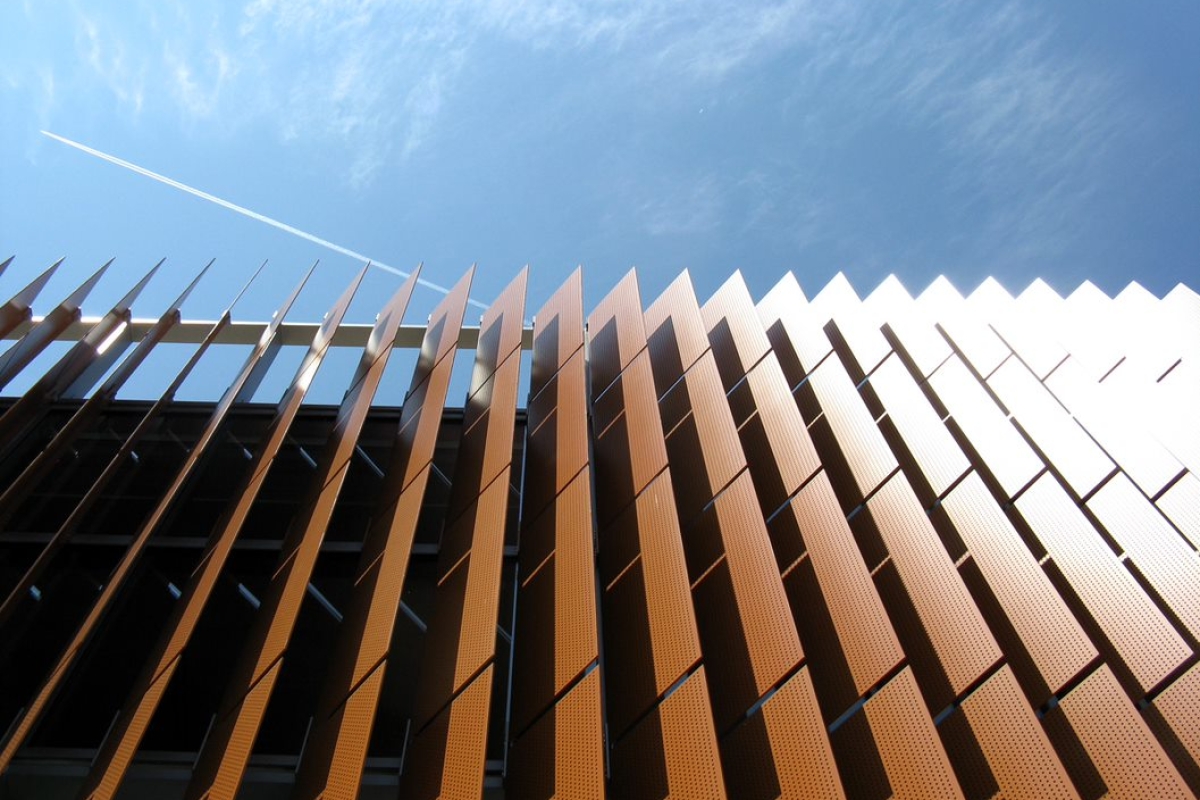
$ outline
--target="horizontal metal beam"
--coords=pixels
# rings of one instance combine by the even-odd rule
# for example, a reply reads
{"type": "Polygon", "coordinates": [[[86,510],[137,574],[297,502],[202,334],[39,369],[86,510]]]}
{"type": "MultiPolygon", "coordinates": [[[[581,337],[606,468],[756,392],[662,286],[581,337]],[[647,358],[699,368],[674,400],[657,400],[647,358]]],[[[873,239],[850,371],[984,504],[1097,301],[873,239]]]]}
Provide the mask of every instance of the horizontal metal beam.
{"type": "MultiPolygon", "coordinates": [[[[249,321],[234,322],[228,325],[213,343],[252,345],[258,342],[269,323],[249,321]]],[[[179,323],[163,338],[162,342],[198,344],[212,328],[213,321],[186,320],[179,323]]],[[[282,345],[306,346],[313,340],[320,323],[284,323],[278,328],[277,339],[282,345]]],[[[335,347],[363,347],[367,342],[373,326],[369,324],[345,323],[338,327],[330,344],[335,347]]],[[[395,347],[417,349],[421,346],[426,330],[424,325],[402,325],[396,334],[395,347]]],[[[60,341],[79,341],[100,318],[84,317],[70,325],[56,337],[60,341]]],[[[145,337],[156,321],[151,319],[133,319],[124,333],[135,343],[145,337]]],[[[465,349],[476,349],[478,342],[480,327],[465,326],[461,329],[458,346],[465,349]]],[[[3,336],[6,341],[18,339],[43,318],[35,315],[3,336]]],[[[523,327],[521,345],[522,350],[532,350],[533,327],[523,327]]]]}

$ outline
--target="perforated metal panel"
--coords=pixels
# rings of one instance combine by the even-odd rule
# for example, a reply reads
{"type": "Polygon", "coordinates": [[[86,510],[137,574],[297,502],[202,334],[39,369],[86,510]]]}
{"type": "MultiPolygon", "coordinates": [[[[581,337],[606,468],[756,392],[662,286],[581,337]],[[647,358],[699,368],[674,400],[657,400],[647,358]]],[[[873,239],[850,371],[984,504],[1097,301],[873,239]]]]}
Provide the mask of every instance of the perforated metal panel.
{"type": "MultiPolygon", "coordinates": [[[[935,712],[960,695],[1001,658],[1000,650],[926,517],[902,475],[896,474],[867,502],[867,510],[886,546],[902,585],[902,590],[915,611],[919,629],[896,623],[923,692],[935,712]],[[916,646],[917,639],[926,640],[934,658],[926,657],[926,646],[916,646]],[[950,695],[943,694],[943,676],[950,695]]],[[[886,591],[881,593],[890,604],[893,620],[903,619],[903,602],[886,591]]]]}
{"type": "MultiPolygon", "coordinates": [[[[1142,691],[1149,691],[1190,656],[1190,649],[1129,573],[1052,476],[1044,475],[1019,498],[1016,505],[1092,617],[1110,642],[1113,652],[1131,672],[1142,691]]],[[[1104,651],[1103,643],[1095,642],[1104,651]]]]}
{"type": "MultiPolygon", "coordinates": [[[[880,757],[895,797],[936,797],[959,798],[963,795],[932,721],[924,709],[924,702],[910,670],[906,668],[899,673],[865,704],[863,709],[878,747],[880,757]]],[[[850,763],[844,769],[854,769],[850,763]]]]}
{"type": "Polygon", "coordinates": [[[445,800],[478,800],[482,797],[485,766],[485,748],[494,670],[490,665],[447,707],[416,735],[410,745],[400,783],[403,796],[415,800],[438,798],[445,800]]]}
{"type": "Polygon", "coordinates": [[[4,381],[57,338],[77,342],[20,399],[0,399],[0,578],[8,595],[0,609],[1,794],[86,778],[84,797],[109,797],[149,786],[217,798],[283,791],[302,799],[399,792],[402,797],[578,797],[1193,796],[1200,788],[1198,556],[1200,429],[1190,425],[1200,346],[1170,330],[1200,330],[1200,298],[1181,289],[1162,302],[1133,285],[1112,300],[1087,283],[1064,301],[1041,283],[1015,299],[991,280],[965,300],[943,279],[914,301],[894,278],[863,300],[841,275],[808,301],[791,275],[755,305],[739,275],[701,307],[685,274],[645,311],[632,271],[585,322],[579,270],[525,326],[523,270],[473,328],[461,327],[474,271],[468,272],[423,326],[400,326],[403,303],[386,306],[374,325],[339,325],[347,296],[321,325],[284,322],[295,292],[270,323],[132,318],[132,293],[103,318],[83,317],[79,304],[94,278],[42,319],[29,309],[43,276],[0,309],[0,335],[18,344],[0,359],[4,381]],[[251,357],[213,407],[176,406],[173,395],[204,353],[228,341],[250,346],[251,357]],[[152,407],[112,399],[160,340],[201,345],[152,407]],[[299,406],[329,348],[367,345],[338,409],[299,406]],[[312,343],[277,410],[244,406],[284,346],[312,343]],[[391,347],[413,347],[424,337],[402,410],[392,396],[372,400],[391,347]],[[456,352],[463,345],[477,351],[463,410],[444,408],[456,352]],[[532,381],[521,412],[521,350],[533,348],[532,381]],[[111,368],[95,396],[78,401],[111,368]]]}
{"type": "Polygon", "coordinates": [[[1200,640],[1200,558],[1140,491],[1123,475],[1117,474],[1088,500],[1087,505],[1107,532],[1123,549],[1139,571],[1193,639],[1200,640]]]}
{"type": "MultiPolygon", "coordinates": [[[[1134,708],[1107,666],[1102,666],[1067,695],[1052,714],[1062,714],[1111,796],[1146,798],[1152,800],[1163,798],[1185,798],[1193,796],[1179,774],[1134,708]]],[[[1050,732],[1060,738],[1065,734],[1052,725],[1050,732]]],[[[1060,748],[1069,749],[1073,743],[1061,742],[1060,748]]]]}
{"type": "Polygon", "coordinates": [[[1200,764],[1200,714],[1195,713],[1200,706],[1200,663],[1193,666],[1158,695],[1153,702],[1154,710],[1161,715],[1170,731],[1193,764],[1200,764]]]}
{"type": "MultiPolygon", "coordinates": [[[[1009,659],[1024,662],[1026,655],[1040,680],[1025,675],[1026,690],[1040,704],[1057,692],[1097,657],[1097,651],[1078,624],[1018,534],[977,475],[969,475],[943,500],[941,507],[970,552],[971,558],[1016,636],[1003,637],[1002,644],[1009,659]]],[[[986,615],[989,604],[985,597],[977,601],[986,615]]],[[[1003,624],[994,624],[993,630],[1004,631],[1003,624]]]]}
{"type": "Polygon", "coordinates": [[[1042,470],[1044,465],[991,398],[955,355],[941,365],[928,379],[929,384],[979,457],[974,465],[984,473],[993,476],[1006,495],[1011,498],[1019,492],[1042,470]]]}
{"type": "Polygon", "coordinates": [[[755,314],[754,304],[741,274],[737,272],[702,306],[701,311],[710,344],[726,390],[730,389],[768,353],[770,344],[755,314]]]}
{"type": "MultiPolygon", "coordinates": [[[[855,505],[877,488],[899,464],[869,413],[840,361],[828,359],[811,374],[808,382],[832,431],[836,448],[846,463],[855,485],[852,492],[848,486],[841,493],[853,498],[850,505],[855,505]]],[[[821,453],[828,467],[832,447],[828,447],[821,453]]]]}
{"type": "Polygon", "coordinates": [[[942,723],[939,729],[963,786],[996,787],[995,796],[1010,798],[1078,798],[1079,795],[1040,724],[1025,699],[1010,669],[1005,665],[985,681],[964,700],[959,711],[966,720],[965,726],[942,723]],[[978,770],[975,751],[981,753],[987,770],[978,770]],[[977,770],[988,774],[971,774],[977,770]]]}
{"type": "Polygon", "coordinates": [[[1086,496],[1109,474],[1115,469],[1115,465],[1053,396],[1022,363],[1010,359],[987,378],[987,383],[1009,410],[1012,415],[1078,496],[1086,496]]]}
{"type": "Polygon", "coordinates": [[[702,666],[613,747],[612,796],[631,799],[673,797],[726,798],[721,762],[715,737],[712,733],[708,691],[702,666]]]}
{"type": "MultiPolygon", "coordinates": [[[[795,498],[784,513],[794,514],[808,548],[813,570],[836,635],[836,643],[829,643],[842,652],[853,683],[853,695],[847,699],[846,706],[863,695],[903,659],[903,654],[886,612],[826,478],[819,473],[795,498]]],[[[805,641],[806,650],[811,653],[820,644],[805,641]]],[[[820,690],[819,675],[814,664],[814,677],[820,690]]],[[[804,622],[798,613],[797,620],[803,630],[804,622]]]]}
{"type": "Polygon", "coordinates": [[[912,463],[906,465],[906,471],[915,471],[926,483],[933,498],[941,497],[952,484],[970,468],[968,460],[910,374],[898,358],[892,357],[885,360],[871,375],[866,390],[875,394],[886,411],[888,419],[898,432],[904,446],[912,455],[912,463]]]}
{"type": "Polygon", "coordinates": [[[1187,473],[1156,500],[1156,504],[1172,523],[1185,537],[1194,549],[1200,549],[1200,480],[1193,473],[1187,473]]]}
{"type": "Polygon", "coordinates": [[[696,361],[709,347],[706,331],[689,275],[685,270],[668,287],[646,310],[644,315],[647,341],[652,363],[658,395],[663,395],[696,361]]]}

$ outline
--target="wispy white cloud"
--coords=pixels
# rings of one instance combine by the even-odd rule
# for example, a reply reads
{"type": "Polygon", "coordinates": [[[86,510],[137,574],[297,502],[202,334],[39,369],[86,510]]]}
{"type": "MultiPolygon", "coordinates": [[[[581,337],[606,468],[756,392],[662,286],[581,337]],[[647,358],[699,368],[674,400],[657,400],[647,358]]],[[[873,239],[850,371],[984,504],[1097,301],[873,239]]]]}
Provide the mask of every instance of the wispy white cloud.
{"type": "MultiPolygon", "coordinates": [[[[188,124],[227,131],[250,125],[269,126],[283,142],[340,151],[347,185],[362,187],[438,144],[466,77],[477,78],[479,45],[498,39],[520,48],[566,54],[592,53],[611,65],[619,91],[636,95],[643,84],[710,87],[715,95],[767,70],[779,86],[780,107],[812,118],[796,128],[798,153],[883,118],[921,130],[945,154],[961,188],[994,196],[1024,192],[1029,181],[1068,200],[1085,192],[1096,157],[1129,125],[1112,75],[1056,46],[1052,13],[1022,1],[978,8],[950,0],[933,5],[849,0],[779,0],[733,4],[717,0],[612,0],[602,3],[568,0],[251,0],[234,12],[202,3],[147,4],[147,23],[170,43],[161,49],[135,47],[136,37],[96,11],[78,12],[76,47],[80,61],[135,117],[147,104],[174,106],[188,124]]],[[[661,196],[689,196],[694,186],[683,178],[680,187],[662,187],[661,196]]]]}
{"type": "Polygon", "coordinates": [[[163,62],[169,76],[171,93],[176,102],[186,116],[193,120],[210,117],[220,109],[222,92],[238,72],[238,67],[230,53],[218,45],[212,46],[202,59],[196,60],[189,59],[185,50],[174,43],[168,43],[163,50],[163,62]]]}
{"type": "Polygon", "coordinates": [[[661,186],[650,198],[642,201],[636,212],[645,231],[653,236],[672,236],[694,234],[714,229],[723,217],[720,182],[716,176],[710,173],[661,186]]]}
{"type": "Polygon", "coordinates": [[[98,20],[83,12],[78,12],[75,36],[75,47],[80,63],[85,65],[90,79],[97,81],[109,91],[119,104],[131,110],[135,117],[141,113],[144,107],[146,75],[149,65],[146,57],[131,57],[122,35],[108,26],[102,27],[98,20]]]}

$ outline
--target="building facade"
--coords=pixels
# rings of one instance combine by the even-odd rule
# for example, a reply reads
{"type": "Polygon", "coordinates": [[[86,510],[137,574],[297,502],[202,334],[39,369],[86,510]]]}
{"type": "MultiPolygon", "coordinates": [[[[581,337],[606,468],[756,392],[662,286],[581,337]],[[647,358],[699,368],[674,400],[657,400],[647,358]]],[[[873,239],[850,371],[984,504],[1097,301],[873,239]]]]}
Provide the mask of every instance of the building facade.
{"type": "Polygon", "coordinates": [[[1193,797],[1200,789],[1200,451],[1200,297],[1182,285],[1160,300],[1134,284],[1112,299],[1087,283],[1065,299],[1039,281],[1014,298],[992,280],[965,298],[941,278],[915,298],[891,278],[861,299],[841,275],[809,298],[790,274],[757,300],[737,274],[701,303],[686,272],[647,305],[632,271],[586,315],[579,270],[529,319],[523,270],[473,327],[463,325],[473,273],[468,271],[422,327],[401,324],[418,277],[410,277],[369,326],[342,324],[361,273],[318,325],[287,320],[298,286],[269,323],[183,320],[178,300],[156,321],[131,316],[140,283],[104,317],[83,319],[78,308],[98,276],[46,313],[31,311],[46,275],[0,307],[0,391],[58,340],[75,342],[21,393],[0,399],[0,797],[362,798],[1193,797]],[[237,345],[245,360],[215,403],[181,402],[174,395],[204,355],[237,345]],[[122,401],[115,395],[172,342],[193,348],[156,400],[122,401]],[[303,402],[322,361],[340,347],[358,360],[338,407],[303,402]],[[306,348],[278,405],[248,402],[283,346],[306,348]],[[378,392],[390,358],[417,351],[404,398],[378,392]],[[474,359],[465,404],[448,403],[453,364],[474,359]]]}

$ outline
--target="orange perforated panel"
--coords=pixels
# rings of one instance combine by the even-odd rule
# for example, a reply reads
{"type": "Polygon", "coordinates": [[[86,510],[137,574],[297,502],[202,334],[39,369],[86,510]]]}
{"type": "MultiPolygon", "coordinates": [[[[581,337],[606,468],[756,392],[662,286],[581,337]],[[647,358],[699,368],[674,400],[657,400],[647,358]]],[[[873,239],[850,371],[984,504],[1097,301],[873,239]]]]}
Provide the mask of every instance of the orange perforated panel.
{"type": "Polygon", "coordinates": [[[254,741],[279,674],[280,662],[276,662],[266,669],[255,684],[245,687],[245,694],[240,696],[229,706],[222,708],[205,741],[205,747],[199,755],[185,797],[189,800],[232,800],[237,796],[254,741]]]}
{"type": "Polygon", "coordinates": [[[809,376],[809,383],[830,426],[856,485],[856,499],[860,500],[877,487],[899,464],[876,425],[840,361],[830,358],[809,376]]]}
{"type": "Polygon", "coordinates": [[[598,635],[592,536],[590,481],[586,471],[564,491],[554,509],[542,516],[551,524],[548,537],[555,550],[522,570],[522,585],[517,610],[516,646],[514,660],[515,677],[513,723],[516,731],[523,730],[532,717],[546,708],[564,688],[598,658],[598,635]]]}
{"type": "Polygon", "coordinates": [[[558,692],[598,655],[597,611],[591,511],[590,475],[585,470],[560,496],[557,513],[555,566],[556,598],[555,685],[558,692]]]}
{"type": "Polygon", "coordinates": [[[687,571],[670,494],[671,482],[669,474],[665,473],[636,500],[642,564],[646,575],[646,598],[654,657],[654,675],[660,692],[668,687],[697,660],[699,649],[693,613],[688,592],[687,571]]]}
{"type": "Polygon", "coordinates": [[[1115,468],[1114,464],[1053,396],[1021,362],[1010,359],[987,378],[987,383],[1030,437],[1078,496],[1086,496],[1115,468]]]}
{"type": "MultiPolygon", "coordinates": [[[[919,619],[920,632],[901,629],[902,642],[906,633],[926,638],[954,697],[958,696],[1001,658],[1000,650],[945,550],[903,476],[897,473],[868,501],[867,508],[888,550],[905,592],[919,619]]],[[[926,695],[935,703],[934,692],[926,686],[937,684],[924,672],[937,667],[927,663],[921,650],[906,643],[906,648],[926,695]]]]}
{"type": "MultiPolygon", "coordinates": [[[[1149,800],[1164,798],[1190,798],[1192,794],[1117,682],[1110,669],[1105,664],[1071,691],[1051,714],[1061,713],[1108,790],[1109,796],[1145,798],[1149,800]]],[[[1052,725],[1049,732],[1057,738],[1062,734],[1052,725]]],[[[1064,743],[1060,747],[1071,747],[1064,743]]]]}
{"type": "Polygon", "coordinates": [[[762,443],[756,448],[750,446],[743,426],[743,443],[760,495],[764,490],[758,475],[769,468],[779,475],[779,491],[763,506],[771,513],[820,467],[820,462],[778,363],[773,355],[769,355],[747,374],[747,381],[762,430],[762,443]]]}
{"type": "MultiPolygon", "coordinates": [[[[287,590],[297,583],[305,583],[342,483],[349,454],[341,442],[358,436],[358,429],[344,425],[332,435],[320,468],[306,491],[301,520],[290,529],[279,560],[287,575],[273,581],[265,599],[269,608],[256,618],[252,632],[219,708],[222,717],[215,729],[217,744],[202,754],[203,771],[196,771],[227,786],[230,796],[236,791],[273,685],[282,654],[294,623],[297,604],[287,590]]],[[[330,337],[343,318],[365,272],[364,268],[335,302],[313,340],[292,383],[279,404],[270,428],[237,492],[237,497],[218,523],[206,551],[206,558],[187,584],[187,600],[177,607],[124,706],[128,720],[108,747],[92,779],[91,791],[103,783],[116,789],[174,671],[174,665],[184,650],[219,572],[307,391],[306,372],[317,368],[327,351],[330,337]]],[[[198,445],[165,497],[131,546],[57,669],[68,667],[138,556],[146,540],[204,449],[198,445]]],[[[353,417],[352,408],[369,405],[386,360],[367,349],[362,356],[359,370],[366,375],[363,393],[349,393],[339,411],[339,418],[353,417]]],[[[414,276],[402,286],[389,304],[394,311],[405,307],[417,280],[414,276]]],[[[398,315],[385,315],[378,324],[390,329],[389,344],[399,324],[398,315]]],[[[223,414],[214,412],[207,433],[211,438],[223,414]]],[[[246,380],[258,359],[253,356],[241,373],[246,380]]],[[[265,335],[255,355],[260,355],[270,337],[265,335]]],[[[205,784],[195,780],[193,791],[201,790],[205,784]]],[[[47,684],[39,701],[54,688],[47,684]]]]}
{"type": "Polygon", "coordinates": [[[963,541],[1016,636],[1005,638],[1003,645],[1011,659],[1026,652],[1044,683],[1039,703],[1063,687],[1097,656],[1097,651],[1078,624],[1010,522],[977,475],[970,475],[942,500],[941,507],[963,541]]]}
{"type": "Polygon", "coordinates": [[[435,445],[453,365],[453,353],[440,362],[427,379],[423,380],[410,390],[404,402],[397,439],[385,489],[385,497],[398,496],[398,492],[410,483],[428,463],[435,445]],[[398,480],[390,477],[394,473],[398,474],[398,480]]]}
{"type": "Polygon", "coordinates": [[[1105,543],[1051,475],[1044,475],[1019,498],[1016,505],[1088,611],[1107,637],[1115,653],[1131,672],[1143,691],[1149,691],[1191,655],[1190,649],[1105,543]]]}
{"type": "Polygon", "coordinates": [[[790,506],[805,540],[815,573],[859,696],[864,694],[904,658],[899,643],[853,538],[825,476],[819,473],[795,498],[790,506]]]}
{"type": "Polygon", "coordinates": [[[1045,798],[1079,798],[1078,794],[1043,729],[1024,697],[1009,667],[1004,666],[982,684],[963,701],[960,711],[967,723],[959,738],[960,729],[944,723],[939,729],[964,787],[986,783],[989,776],[999,790],[993,796],[1034,800],[1045,798]],[[974,750],[982,754],[988,776],[970,774],[975,767],[974,750]]]}
{"type": "Polygon", "coordinates": [[[968,460],[910,374],[898,358],[892,357],[885,360],[871,375],[867,387],[878,397],[890,420],[898,432],[905,448],[909,451],[921,478],[927,483],[933,497],[940,497],[970,466],[968,460]]]}
{"type": "Polygon", "coordinates": [[[761,710],[721,740],[722,760],[733,797],[773,798],[841,798],[845,796],[807,669],[802,669],[785,683],[763,706],[761,710]]]}
{"type": "Polygon", "coordinates": [[[606,391],[619,374],[646,345],[646,336],[636,274],[632,269],[596,307],[587,320],[592,399],[594,400],[606,391]]]}
{"type": "Polygon", "coordinates": [[[748,474],[744,472],[716,500],[708,514],[714,514],[724,548],[724,558],[695,583],[693,594],[707,669],[714,696],[714,716],[721,731],[739,719],[803,658],[803,653],[748,474]]]}
{"type": "Polygon", "coordinates": [[[408,749],[400,785],[402,796],[416,800],[436,798],[440,800],[479,800],[483,792],[486,744],[494,669],[490,665],[445,709],[415,736],[408,749]]]}
{"type": "Polygon", "coordinates": [[[685,524],[746,466],[740,443],[725,399],[711,354],[706,353],[662,400],[662,408],[678,404],[686,413],[666,438],[668,455],[676,481],[676,496],[681,520],[685,524]]]}
{"type": "Polygon", "coordinates": [[[1197,663],[1159,694],[1152,703],[1154,710],[1161,716],[1180,745],[1194,763],[1200,764],[1200,716],[1197,712],[1200,707],[1200,663],[1197,663]]]}
{"type": "Polygon", "coordinates": [[[668,462],[662,437],[661,425],[655,404],[655,397],[649,357],[644,353],[633,361],[622,376],[621,382],[625,400],[625,415],[627,420],[634,494],[641,492],[668,462]]]}
{"type": "Polygon", "coordinates": [[[984,389],[955,355],[950,358],[929,377],[928,382],[972,447],[980,455],[976,466],[993,476],[1008,497],[1012,497],[1029,483],[1044,465],[984,389]]]}
{"type": "Polygon", "coordinates": [[[757,507],[749,474],[744,472],[714,502],[732,582],[734,606],[741,621],[742,636],[749,651],[758,697],[763,694],[804,657],[790,613],[766,530],[757,507]]]}
{"type": "Polygon", "coordinates": [[[644,315],[648,350],[650,352],[658,395],[662,395],[682,376],[709,347],[705,328],[691,282],[689,274],[685,271],[649,306],[644,315]]]}
{"type": "Polygon", "coordinates": [[[511,747],[509,758],[509,772],[505,787],[508,796],[525,800],[575,800],[601,799],[605,797],[606,778],[602,724],[600,713],[600,672],[594,670],[585,677],[511,747]]]}
{"type": "Polygon", "coordinates": [[[911,670],[905,668],[866,703],[863,709],[878,748],[880,758],[895,797],[945,798],[963,798],[962,793],[932,721],[927,712],[911,670]]]}
{"type": "Polygon", "coordinates": [[[481,319],[475,359],[469,393],[472,394],[486,383],[492,372],[507,360],[513,352],[519,349],[523,336],[524,314],[528,267],[524,267],[506,287],[484,313],[481,319]]]}
{"type": "Polygon", "coordinates": [[[305,762],[307,769],[302,768],[297,776],[297,795],[321,797],[330,800],[355,800],[361,783],[365,759],[386,668],[386,663],[381,663],[353,691],[325,722],[329,732],[320,737],[311,735],[306,745],[305,762]]]}
{"type": "Polygon", "coordinates": [[[1200,639],[1200,562],[1195,553],[1147,498],[1122,474],[1118,474],[1091,497],[1087,505],[1110,535],[1124,550],[1155,591],[1194,639],[1200,639]]]}
{"type": "Polygon", "coordinates": [[[735,272],[703,306],[701,311],[708,337],[726,390],[731,389],[770,349],[770,344],[755,314],[754,304],[740,272],[735,272]]]}
{"type": "MultiPolygon", "coordinates": [[[[636,557],[611,578],[604,595],[604,628],[610,729],[618,735],[700,659],[700,645],[689,590],[687,570],[674,509],[670,472],[664,472],[638,497],[624,521],[636,539],[636,557]]],[[[601,532],[601,561],[605,559],[606,535],[601,532]]]]}
{"type": "Polygon", "coordinates": [[[533,356],[531,369],[530,398],[536,397],[562,365],[583,346],[582,268],[577,268],[565,282],[534,316],[533,356]]]}
{"type": "Polygon", "coordinates": [[[717,742],[712,730],[712,718],[709,709],[709,692],[705,680],[705,672],[702,666],[621,740],[617,742],[612,751],[612,796],[633,800],[670,797],[722,798],[726,796],[717,742]]]}
{"type": "Polygon", "coordinates": [[[760,320],[782,365],[793,362],[800,372],[795,374],[785,366],[785,373],[793,386],[803,377],[803,373],[814,369],[830,352],[832,348],[818,321],[794,276],[789,273],[758,303],[756,309],[760,320]]]}
{"type": "Polygon", "coordinates": [[[475,497],[481,489],[491,483],[511,463],[514,428],[514,417],[519,383],[520,355],[513,352],[496,370],[475,396],[468,401],[463,437],[460,442],[447,520],[452,522],[475,497]],[[478,400],[483,410],[473,419],[472,410],[478,400]],[[478,395],[488,394],[481,402],[478,395]]]}
{"type": "Polygon", "coordinates": [[[434,366],[449,353],[456,348],[459,340],[459,333],[473,280],[475,268],[473,265],[459,280],[431,315],[426,335],[423,340],[414,375],[414,386],[432,370],[434,366]]]}

